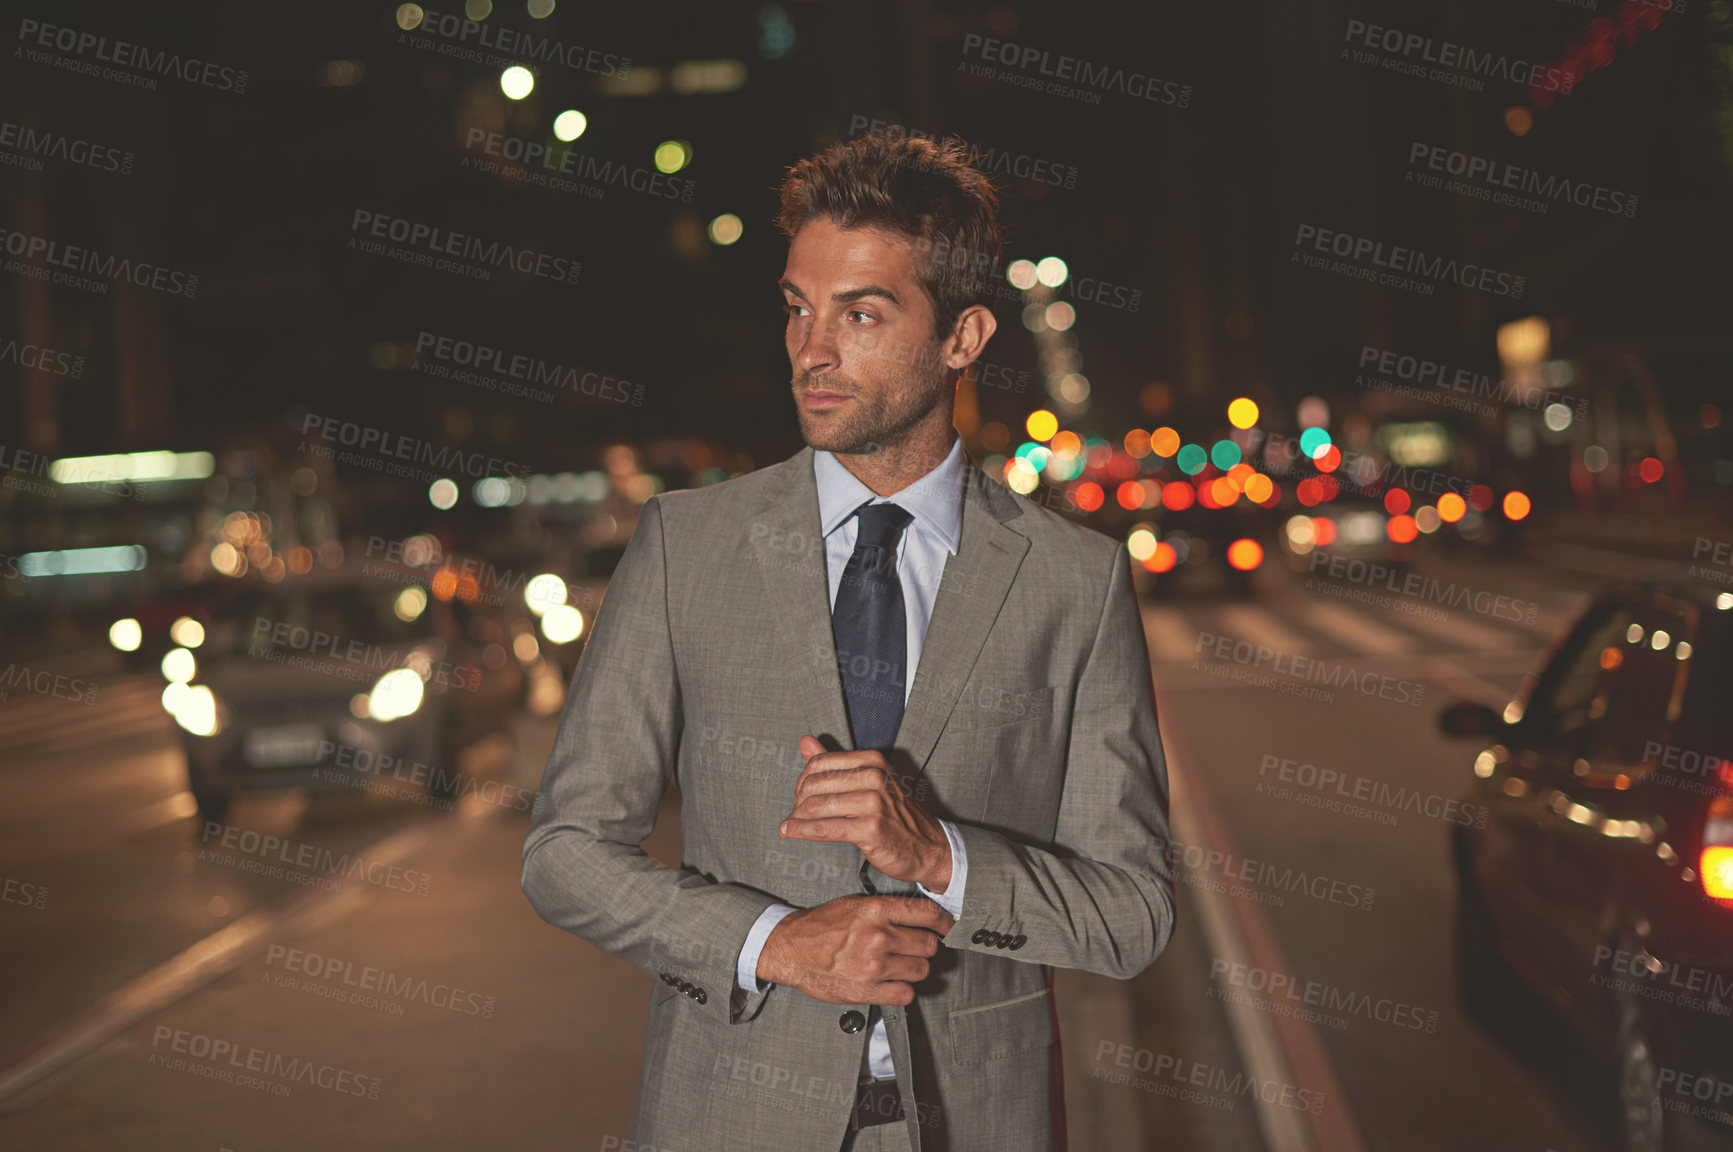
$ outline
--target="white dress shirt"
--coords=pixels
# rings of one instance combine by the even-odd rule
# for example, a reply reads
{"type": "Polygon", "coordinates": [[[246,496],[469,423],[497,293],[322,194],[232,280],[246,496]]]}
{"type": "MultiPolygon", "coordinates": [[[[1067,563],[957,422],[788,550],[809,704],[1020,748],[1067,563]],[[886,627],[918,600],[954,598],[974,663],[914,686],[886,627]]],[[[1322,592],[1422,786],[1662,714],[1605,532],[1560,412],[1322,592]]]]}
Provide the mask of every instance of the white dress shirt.
{"type": "MultiPolygon", "coordinates": [[[[822,532],[825,539],[829,596],[833,611],[843,573],[853,553],[859,528],[855,512],[865,503],[895,503],[913,516],[898,542],[896,568],[904,600],[907,635],[906,705],[915,678],[925,635],[948,556],[957,554],[961,531],[964,470],[961,440],[953,438],[948,454],[934,469],[888,498],[876,494],[827,451],[816,450],[813,457],[822,532]]],[[[751,928],[737,963],[737,985],[745,991],[762,991],[769,986],[756,979],[758,960],[772,928],[795,909],[779,903],[765,910],[751,928]]],[[[950,821],[938,820],[950,844],[952,875],[943,895],[917,885],[921,891],[957,918],[961,914],[967,871],[966,855],[959,835],[950,821]]],[[[868,1070],[877,1079],[895,1075],[883,1019],[878,1020],[868,1041],[868,1070]]]]}

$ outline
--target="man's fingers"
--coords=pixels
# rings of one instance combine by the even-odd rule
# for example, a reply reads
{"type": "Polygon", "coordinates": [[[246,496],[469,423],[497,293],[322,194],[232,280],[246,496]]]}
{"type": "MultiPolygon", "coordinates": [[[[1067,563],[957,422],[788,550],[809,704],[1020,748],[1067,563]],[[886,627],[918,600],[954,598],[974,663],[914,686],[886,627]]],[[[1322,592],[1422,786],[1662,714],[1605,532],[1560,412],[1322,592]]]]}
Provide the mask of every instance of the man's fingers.
{"type": "Polygon", "coordinates": [[[925,980],[930,970],[929,962],[925,958],[894,954],[887,954],[879,965],[881,980],[913,984],[925,980]]]}
{"type": "Polygon", "coordinates": [[[859,827],[849,818],[791,818],[784,821],[779,829],[783,838],[814,841],[854,843],[857,836],[862,835],[859,827]]]}
{"type": "Polygon", "coordinates": [[[824,817],[853,817],[879,813],[882,801],[879,793],[857,790],[856,791],[821,793],[808,796],[798,801],[791,815],[796,818],[813,819],[824,817]]]}
{"type": "Polygon", "coordinates": [[[829,764],[818,770],[808,767],[797,781],[795,789],[796,802],[812,795],[843,791],[867,790],[884,791],[889,776],[882,767],[871,765],[829,764]]]}
{"type": "Polygon", "coordinates": [[[947,934],[955,921],[951,914],[936,902],[925,897],[884,896],[872,898],[877,902],[882,914],[892,923],[914,928],[924,928],[942,935],[947,934]]]}
{"type": "Polygon", "coordinates": [[[911,983],[899,981],[878,982],[870,986],[871,997],[860,1002],[883,1006],[906,1006],[913,1003],[914,993],[911,983]]]}
{"type": "Polygon", "coordinates": [[[929,958],[935,955],[940,947],[940,937],[932,931],[898,925],[890,928],[891,954],[908,957],[929,958]]]}

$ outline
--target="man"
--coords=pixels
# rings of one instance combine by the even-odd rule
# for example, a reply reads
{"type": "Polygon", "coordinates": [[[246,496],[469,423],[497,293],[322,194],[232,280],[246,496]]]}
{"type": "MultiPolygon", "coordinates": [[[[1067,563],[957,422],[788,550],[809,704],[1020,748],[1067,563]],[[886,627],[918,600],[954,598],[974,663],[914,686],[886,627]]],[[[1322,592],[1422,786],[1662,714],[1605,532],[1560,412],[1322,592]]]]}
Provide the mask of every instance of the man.
{"type": "Polygon", "coordinates": [[[791,239],[782,287],[793,391],[806,448],[782,463],[718,485],[651,498],[617,568],[573,682],[524,855],[523,889],[542,917],[657,976],[630,1139],[658,1152],[897,1150],[1031,1152],[1064,1146],[1051,966],[1132,978],[1161,954],[1175,923],[1163,760],[1140,621],[1124,546],[1011,494],[968,461],[951,423],[956,381],[994,334],[989,275],[999,252],[993,188],[951,145],[864,137],[794,166],[783,185],[780,223],[791,239]],[[671,771],[680,785],[683,867],[662,867],[641,851],[671,771]]]}

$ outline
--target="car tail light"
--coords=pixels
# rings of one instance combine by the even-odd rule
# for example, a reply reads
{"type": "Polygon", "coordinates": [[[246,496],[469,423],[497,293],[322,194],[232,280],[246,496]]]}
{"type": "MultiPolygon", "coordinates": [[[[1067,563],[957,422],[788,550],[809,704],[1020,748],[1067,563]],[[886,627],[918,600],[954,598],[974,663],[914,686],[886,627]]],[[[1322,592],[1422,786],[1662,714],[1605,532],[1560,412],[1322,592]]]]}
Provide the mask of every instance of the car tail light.
{"type": "Polygon", "coordinates": [[[1711,799],[1705,821],[1699,865],[1700,878],[1706,895],[1726,907],[1733,908],[1733,796],[1722,795],[1711,799]]]}

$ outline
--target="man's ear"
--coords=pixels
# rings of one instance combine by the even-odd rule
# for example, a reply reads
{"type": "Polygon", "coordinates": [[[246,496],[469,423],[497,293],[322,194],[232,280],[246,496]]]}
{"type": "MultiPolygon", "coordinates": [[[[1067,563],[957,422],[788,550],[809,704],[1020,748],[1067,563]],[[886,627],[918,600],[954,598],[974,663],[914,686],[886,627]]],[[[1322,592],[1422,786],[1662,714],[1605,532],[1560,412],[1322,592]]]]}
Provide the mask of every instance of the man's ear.
{"type": "Polygon", "coordinates": [[[996,330],[996,320],[991,310],[981,305],[973,305],[963,311],[954,322],[942,348],[944,366],[949,370],[961,372],[982,355],[988,342],[996,330]]]}

